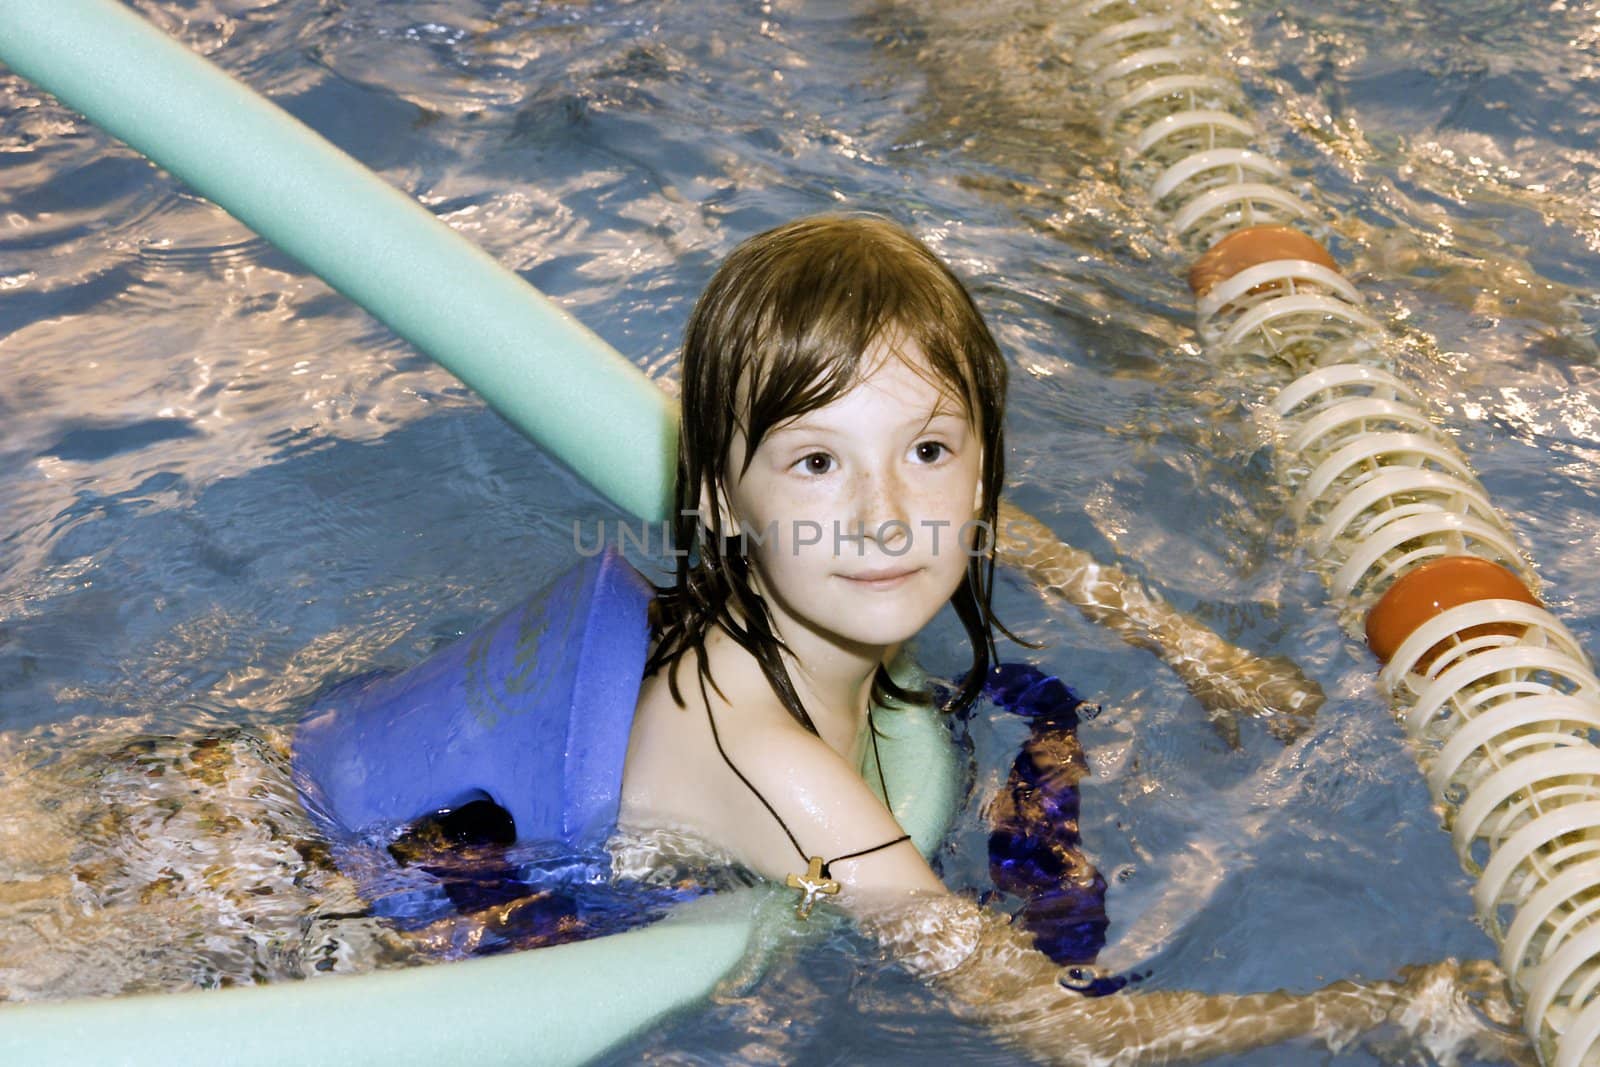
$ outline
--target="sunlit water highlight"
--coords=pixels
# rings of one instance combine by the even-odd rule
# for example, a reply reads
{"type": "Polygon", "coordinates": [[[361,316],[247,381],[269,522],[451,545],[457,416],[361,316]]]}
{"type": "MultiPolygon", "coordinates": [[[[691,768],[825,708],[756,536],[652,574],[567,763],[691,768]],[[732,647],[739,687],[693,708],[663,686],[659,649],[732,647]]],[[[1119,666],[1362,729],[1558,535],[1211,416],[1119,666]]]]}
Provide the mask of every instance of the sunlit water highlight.
{"type": "MultiPolygon", "coordinates": [[[[553,4],[388,2],[136,4],[159,24],[281,102],[556,298],[652,374],[670,382],[684,315],[715,264],[743,236],[798,214],[837,208],[882,210],[913,227],[968,279],[1012,361],[1010,494],[1069,541],[1117,562],[1254,651],[1292,656],[1331,696],[1313,732],[1287,748],[1247,724],[1240,751],[1228,750],[1170,671],[1014,582],[1001,589],[1002,616],[1023,636],[1051,643],[1032,657],[1107,709],[1084,728],[1083,837],[1111,886],[1108,967],[1146,970],[1159,987],[1243,991],[1392,975],[1401,964],[1491,952],[1409,754],[1372,688],[1369,656],[1348,639],[1294,544],[1254,411],[1281,379],[1212,367],[1194,343],[1182,257],[1123,187],[1058,38],[1053,8],[1020,2],[923,8],[742,2],[553,4]]],[[[29,981],[66,993],[75,970],[99,967],[157,987],[176,974],[299,975],[341,950],[352,967],[409,956],[331,880],[208,925],[188,924],[159,872],[173,865],[241,887],[290,855],[295,835],[145,831],[99,840],[90,793],[108,806],[148,755],[129,739],[284,726],[332,679],[407,663],[473,627],[571,562],[573,523],[614,513],[436,368],[216,210],[14,77],[0,80],[0,727],[0,884],[32,880],[29,892],[0,890],[1,947],[42,940],[29,981]],[[74,886],[34,892],[99,848],[132,872],[115,924],[73,913],[74,886]],[[178,857],[175,841],[211,841],[219,857],[178,857]],[[137,951],[163,923],[162,954],[137,951]]],[[[1294,11],[1248,1],[1226,9],[1223,36],[1280,159],[1319,192],[1339,254],[1393,332],[1399,373],[1423,386],[1540,566],[1550,604],[1592,648],[1600,617],[1596,370],[1600,21],[1593,4],[1302,4],[1294,11]]],[[[983,1033],[939,1013],[929,992],[843,932],[806,947],[759,982],[617,1054],[616,1062],[950,1062],[1011,1057],[983,1033]]],[[[986,890],[984,801],[1001,784],[1024,725],[991,707],[972,722],[972,798],[939,862],[952,886],[986,890]]],[[[1262,1065],[1377,1062],[1362,1050],[1273,1049],[1228,1061],[1262,1065]]],[[[238,801],[265,822],[298,826],[292,795],[272,776],[238,801]]],[[[922,643],[934,671],[960,666],[959,628],[943,620],[922,643]]],[[[208,778],[189,741],[157,744],[168,765],[208,778]]]]}

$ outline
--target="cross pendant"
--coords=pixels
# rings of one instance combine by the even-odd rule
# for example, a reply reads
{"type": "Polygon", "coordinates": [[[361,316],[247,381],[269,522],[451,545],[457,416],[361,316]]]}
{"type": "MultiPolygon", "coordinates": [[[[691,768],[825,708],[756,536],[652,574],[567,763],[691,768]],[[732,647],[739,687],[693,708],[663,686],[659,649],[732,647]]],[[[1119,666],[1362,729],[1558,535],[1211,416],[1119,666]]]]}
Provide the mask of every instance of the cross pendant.
{"type": "Polygon", "coordinates": [[[802,890],[802,896],[796,906],[796,916],[803,920],[808,918],[815,905],[822,895],[837,895],[840,891],[840,883],[823,873],[824,862],[820,856],[814,856],[809,859],[807,871],[803,874],[789,874],[785,880],[788,887],[802,890]]]}

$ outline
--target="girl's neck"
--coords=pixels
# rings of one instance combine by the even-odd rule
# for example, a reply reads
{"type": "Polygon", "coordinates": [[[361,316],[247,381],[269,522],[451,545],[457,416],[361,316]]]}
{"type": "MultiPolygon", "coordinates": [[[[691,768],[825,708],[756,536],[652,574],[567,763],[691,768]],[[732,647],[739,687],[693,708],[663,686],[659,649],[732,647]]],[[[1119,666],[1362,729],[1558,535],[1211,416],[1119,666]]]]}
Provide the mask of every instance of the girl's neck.
{"type": "MultiPolygon", "coordinates": [[[[854,642],[803,625],[767,602],[769,622],[781,650],[780,657],[801,702],[823,741],[846,759],[852,759],[868,718],[873,683],[879,664],[887,663],[898,647],[854,642]]],[[[741,613],[733,611],[734,619],[744,625],[741,613]]]]}
{"type": "Polygon", "coordinates": [[[843,756],[850,758],[867,719],[874,677],[878,668],[892,650],[880,645],[863,645],[840,640],[779,619],[773,619],[784,648],[783,661],[802,703],[825,741],[843,756]]]}

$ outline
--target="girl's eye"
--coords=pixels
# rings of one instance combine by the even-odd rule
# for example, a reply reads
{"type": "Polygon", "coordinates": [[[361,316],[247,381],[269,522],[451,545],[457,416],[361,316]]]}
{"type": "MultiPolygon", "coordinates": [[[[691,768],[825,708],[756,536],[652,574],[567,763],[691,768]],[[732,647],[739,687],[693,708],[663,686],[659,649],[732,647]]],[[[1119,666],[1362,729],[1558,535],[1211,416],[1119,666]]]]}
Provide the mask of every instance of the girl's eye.
{"type": "Polygon", "coordinates": [[[834,467],[834,459],[826,453],[819,452],[807,455],[799,461],[798,465],[806,474],[819,475],[831,472],[834,467]]]}
{"type": "Polygon", "coordinates": [[[925,441],[917,444],[914,449],[917,459],[924,463],[933,463],[943,458],[948,452],[947,446],[939,442],[933,441],[925,441]]]}

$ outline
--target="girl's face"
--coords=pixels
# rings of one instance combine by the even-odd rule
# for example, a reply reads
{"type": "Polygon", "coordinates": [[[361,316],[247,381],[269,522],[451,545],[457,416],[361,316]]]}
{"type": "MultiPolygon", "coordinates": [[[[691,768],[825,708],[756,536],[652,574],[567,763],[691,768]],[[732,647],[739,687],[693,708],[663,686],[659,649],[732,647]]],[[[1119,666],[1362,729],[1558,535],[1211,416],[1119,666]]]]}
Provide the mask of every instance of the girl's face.
{"type": "Polygon", "coordinates": [[[743,434],[735,434],[728,468],[735,480],[729,488],[725,529],[744,530],[758,590],[766,601],[778,637],[794,641],[797,626],[837,644],[889,647],[908,639],[928,623],[964,579],[976,530],[969,526],[981,507],[982,443],[961,402],[934,379],[919,346],[909,340],[896,345],[876,341],[861,358],[868,372],[849,392],[828,405],[778,425],[764,437],[744,474],[745,442],[743,434]]]}

